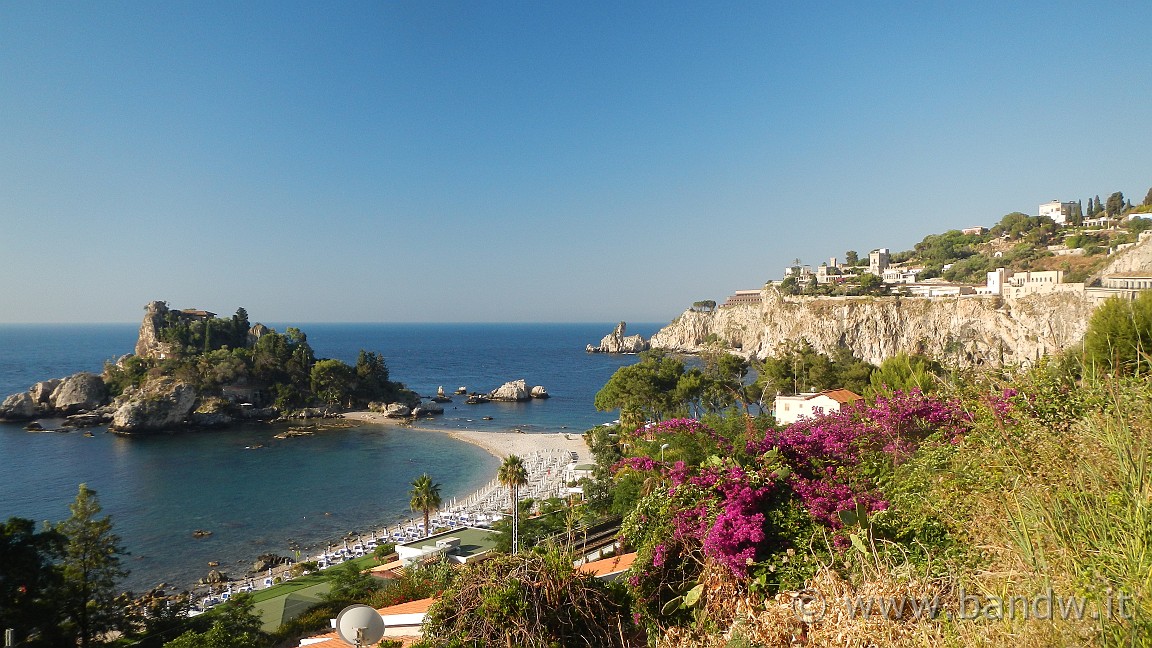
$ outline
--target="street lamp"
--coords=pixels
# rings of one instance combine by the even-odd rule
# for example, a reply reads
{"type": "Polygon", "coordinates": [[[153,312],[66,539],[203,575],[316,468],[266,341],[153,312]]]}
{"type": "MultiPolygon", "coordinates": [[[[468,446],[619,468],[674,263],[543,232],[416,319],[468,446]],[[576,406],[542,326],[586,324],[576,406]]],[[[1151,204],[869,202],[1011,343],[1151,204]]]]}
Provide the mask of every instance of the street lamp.
{"type": "Polygon", "coordinates": [[[670,444],[666,443],[661,445],[660,452],[661,452],[660,457],[661,463],[665,462],[664,461],[664,450],[668,448],[670,444]]]}

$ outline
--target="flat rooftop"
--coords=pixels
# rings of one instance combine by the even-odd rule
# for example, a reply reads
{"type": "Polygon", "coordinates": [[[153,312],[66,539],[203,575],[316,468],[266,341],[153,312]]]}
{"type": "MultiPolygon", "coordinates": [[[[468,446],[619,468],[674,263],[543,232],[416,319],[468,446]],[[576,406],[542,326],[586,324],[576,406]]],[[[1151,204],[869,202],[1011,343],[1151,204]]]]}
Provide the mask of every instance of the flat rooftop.
{"type": "Polygon", "coordinates": [[[449,538],[459,538],[459,546],[452,551],[453,555],[468,557],[474,556],[495,549],[496,545],[495,539],[490,537],[495,533],[490,529],[486,529],[471,527],[463,527],[436,534],[432,536],[415,541],[401,543],[396,546],[415,549],[427,546],[435,546],[437,540],[449,538]]]}

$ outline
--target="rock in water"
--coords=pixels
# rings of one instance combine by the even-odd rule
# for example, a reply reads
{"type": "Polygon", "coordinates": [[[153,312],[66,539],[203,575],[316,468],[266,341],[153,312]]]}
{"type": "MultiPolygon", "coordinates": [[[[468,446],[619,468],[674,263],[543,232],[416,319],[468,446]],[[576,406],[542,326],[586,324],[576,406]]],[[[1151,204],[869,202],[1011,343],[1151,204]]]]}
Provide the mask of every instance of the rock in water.
{"type": "Polygon", "coordinates": [[[612,333],[603,338],[598,346],[587,345],[586,350],[591,353],[638,353],[650,349],[649,342],[644,340],[641,335],[626,336],[626,322],[620,322],[612,333]]]}
{"type": "Polygon", "coordinates": [[[514,381],[510,381],[493,391],[488,396],[489,400],[500,401],[525,401],[531,398],[524,378],[514,381]]]}
{"type": "Polygon", "coordinates": [[[412,415],[417,417],[443,414],[444,410],[443,406],[433,400],[433,402],[423,403],[411,410],[412,415]]]}
{"type": "Polygon", "coordinates": [[[50,400],[54,409],[63,414],[72,414],[82,410],[91,410],[103,405],[107,397],[107,390],[103,381],[100,377],[90,373],[82,372],[63,379],[57,387],[51,393],[50,400]]]}
{"type": "Polygon", "coordinates": [[[385,406],[384,411],[386,417],[393,418],[401,418],[409,416],[411,413],[411,409],[406,405],[399,403],[390,403],[385,406]]]}
{"type": "Polygon", "coordinates": [[[545,399],[550,398],[550,394],[547,391],[543,386],[538,385],[532,387],[530,394],[531,398],[541,399],[545,399]]]}
{"type": "Polygon", "coordinates": [[[7,397],[0,406],[0,419],[17,420],[26,420],[38,417],[45,409],[35,400],[30,392],[21,392],[7,397]]]}

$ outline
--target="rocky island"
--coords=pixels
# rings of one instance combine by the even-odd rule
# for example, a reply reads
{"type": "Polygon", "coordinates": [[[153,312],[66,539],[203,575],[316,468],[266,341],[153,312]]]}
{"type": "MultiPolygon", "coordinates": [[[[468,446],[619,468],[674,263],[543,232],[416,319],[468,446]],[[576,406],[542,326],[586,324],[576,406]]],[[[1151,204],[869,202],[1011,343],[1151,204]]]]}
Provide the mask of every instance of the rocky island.
{"type": "Polygon", "coordinates": [[[281,334],[261,324],[250,325],[246,311],[241,307],[232,318],[218,318],[215,313],[194,309],[172,310],[166,302],[156,301],[147,304],[134,352],[106,365],[100,375],[83,372],[67,377],[38,382],[26,391],[8,396],[0,406],[0,420],[27,421],[42,418],[64,418],[63,428],[107,425],[112,432],[135,433],[186,427],[219,427],[241,420],[266,420],[336,416],[345,407],[412,410],[420,407],[420,396],[391,380],[384,359],[379,354],[362,350],[354,367],[337,360],[316,358],[303,332],[291,327],[281,334]]]}

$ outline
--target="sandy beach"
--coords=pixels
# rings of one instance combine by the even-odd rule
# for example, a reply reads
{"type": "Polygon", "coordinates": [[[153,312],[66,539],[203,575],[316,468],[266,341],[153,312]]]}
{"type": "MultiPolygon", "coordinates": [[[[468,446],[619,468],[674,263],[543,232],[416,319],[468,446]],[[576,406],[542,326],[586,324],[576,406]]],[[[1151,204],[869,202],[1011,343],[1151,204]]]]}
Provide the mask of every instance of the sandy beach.
{"type": "Polygon", "coordinates": [[[471,430],[451,430],[438,428],[433,425],[409,424],[405,420],[391,419],[380,413],[365,411],[355,411],[344,414],[344,418],[367,423],[400,426],[404,426],[407,430],[447,434],[452,437],[478,446],[501,460],[511,454],[523,457],[535,452],[554,450],[562,450],[578,453],[580,463],[591,462],[591,454],[581,433],[540,433],[486,432],[471,430]]]}

